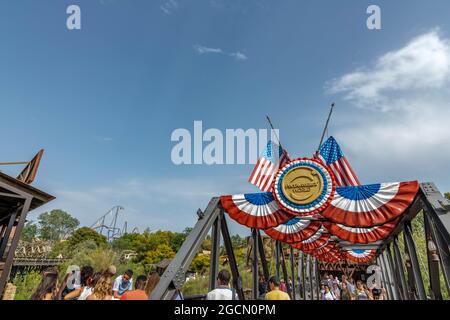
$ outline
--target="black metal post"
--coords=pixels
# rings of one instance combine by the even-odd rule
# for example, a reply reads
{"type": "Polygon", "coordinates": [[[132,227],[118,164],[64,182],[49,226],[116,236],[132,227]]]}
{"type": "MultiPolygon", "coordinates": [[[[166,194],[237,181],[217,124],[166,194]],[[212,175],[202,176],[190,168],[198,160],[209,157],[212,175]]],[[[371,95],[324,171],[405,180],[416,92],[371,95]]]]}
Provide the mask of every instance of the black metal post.
{"type": "Polygon", "coordinates": [[[291,245],[290,248],[290,262],[291,268],[292,286],[292,292],[293,300],[296,300],[296,288],[295,290],[296,285],[295,278],[295,274],[294,253],[294,249],[291,245]]]}
{"type": "MultiPolygon", "coordinates": [[[[8,250],[6,253],[6,261],[4,265],[3,264],[3,269],[0,275],[0,298],[3,294],[3,291],[6,285],[12,266],[15,252],[19,242],[19,236],[21,233],[25,223],[27,214],[30,209],[32,197],[27,197],[22,205],[18,208],[14,215],[14,219],[12,222],[13,226],[19,212],[20,212],[19,218],[15,230],[14,235],[11,242],[8,250]]],[[[4,242],[8,243],[7,242],[10,235],[11,230],[7,230],[5,235],[4,242]]],[[[4,252],[6,248],[4,248],[2,252],[4,252]]],[[[10,222],[11,224],[12,216],[10,222]]],[[[0,257],[4,256],[2,254],[0,257]]]]}
{"type": "MultiPolygon", "coordinates": [[[[320,279],[319,264],[317,258],[314,258],[315,262],[314,267],[315,265],[315,282],[316,286],[317,300],[320,300],[320,279]]],[[[329,289],[332,290],[332,288],[329,289]]]]}
{"type": "Polygon", "coordinates": [[[1,240],[0,247],[0,261],[4,259],[3,258],[5,254],[8,242],[9,242],[11,233],[15,222],[17,218],[17,215],[20,209],[15,209],[13,213],[11,214],[4,234],[1,240]]]}
{"type": "Polygon", "coordinates": [[[270,275],[269,270],[265,253],[264,243],[263,241],[259,230],[257,230],[258,238],[258,244],[259,252],[261,263],[262,268],[266,284],[270,277],[270,275]]]}
{"type": "Polygon", "coordinates": [[[396,300],[402,300],[401,291],[399,285],[400,287],[400,281],[397,270],[394,264],[391,251],[390,244],[388,244],[385,250],[385,256],[387,260],[387,264],[388,264],[390,270],[391,280],[393,283],[394,295],[396,300]]]}
{"type": "Polygon", "coordinates": [[[426,295],[424,286],[417,254],[416,249],[412,236],[412,231],[410,223],[405,223],[404,230],[405,240],[407,248],[411,263],[411,267],[414,279],[415,285],[416,283],[417,292],[419,300],[428,300],[426,295]]]}
{"type": "Polygon", "coordinates": [[[301,287],[302,297],[303,300],[306,300],[306,278],[305,267],[304,254],[301,250],[299,253],[299,275],[301,287]]]}
{"type": "Polygon", "coordinates": [[[407,284],[403,267],[403,263],[398,244],[398,238],[394,236],[393,243],[394,255],[399,277],[402,289],[402,293],[403,297],[404,300],[408,300],[410,299],[409,292],[407,284]]]}
{"type": "Polygon", "coordinates": [[[316,300],[317,299],[315,281],[315,270],[314,257],[312,256],[310,256],[310,267],[311,285],[311,294],[314,300],[316,300]]]}
{"type": "Polygon", "coordinates": [[[288,284],[288,275],[285,258],[283,249],[281,244],[280,242],[281,251],[280,249],[281,257],[281,262],[283,274],[284,279],[288,295],[290,296],[293,301],[292,292],[290,287],[288,284]]]}
{"type": "Polygon", "coordinates": [[[212,291],[216,286],[216,281],[219,269],[220,241],[220,231],[221,215],[218,215],[212,227],[211,236],[212,243],[211,247],[210,266],[209,290],[212,291]]]}
{"type": "MultiPolygon", "coordinates": [[[[409,257],[409,255],[406,249],[405,254],[406,252],[407,256],[405,260],[405,265],[407,273],[407,279],[409,294],[410,300],[417,300],[418,298],[417,292],[412,269],[411,264],[409,257]]],[[[406,247],[406,243],[404,240],[405,244],[405,249],[406,247]]]]}
{"type": "Polygon", "coordinates": [[[307,267],[308,271],[309,287],[310,299],[313,300],[314,300],[314,293],[312,275],[312,260],[310,255],[307,255],[307,267]]]}
{"type": "Polygon", "coordinates": [[[386,250],[383,251],[381,258],[384,264],[386,273],[386,279],[388,282],[389,287],[391,294],[391,299],[393,300],[397,300],[397,296],[394,284],[394,280],[392,277],[392,273],[388,262],[386,256],[386,250]]]}
{"type": "Polygon", "coordinates": [[[259,296],[258,287],[258,246],[257,229],[253,228],[252,229],[252,281],[252,295],[254,300],[257,300],[259,296]]]}
{"type": "Polygon", "coordinates": [[[228,227],[225,217],[222,210],[221,214],[221,229],[225,248],[229,262],[232,274],[233,280],[233,286],[237,293],[240,300],[245,300],[242,284],[242,280],[240,276],[237,263],[231,241],[231,239],[228,227]]]}
{"type": "Polygon", "coordinates": [[[439,268],[439,257],[437,254],[437,248],[431,250],[435,250],[435,252],[431,252],[429,247],[429,243],[432,242],[436,246],[431,233],[431,228],[428,217],[424,213],[424,222],[425,232],[427,259],[429,275],[429,279],[431,292],[433,296],[432,299],[437,300],[442,300],[442,295],[440,283],[439,268]]]}
{"type": "Polygon", "coordinates": [[[280,279],[280,254],[279,247],[280,243],[281,242],[277,241],[275,243],[275,250],[276,274],[277,278],[280,279]]]}
{"type": "Polygon", "coordinates": [[[386,272],[384,264],[382,259],[381,252],[377,258],[377,262],[379,266],[380,264],[381,269],[381,273],[382,277],[383,286],[385,289],[389,300],[393,299],[392,296],[392,292],[388,282],[387,283],[386,276],[386,272]]]}
{"type": "Polygon", "coordinates": [[[438,254],[439,252],[439,257],[441,264],[440,264],[445,281],[448,293],[450,293],[450,256],[449,245],[444,238],[439,230],[436,226],[434,222],[433,216],[428,210],[424,212],[424,217],[428,220],[430,232],[437,248],[438,254]]]}

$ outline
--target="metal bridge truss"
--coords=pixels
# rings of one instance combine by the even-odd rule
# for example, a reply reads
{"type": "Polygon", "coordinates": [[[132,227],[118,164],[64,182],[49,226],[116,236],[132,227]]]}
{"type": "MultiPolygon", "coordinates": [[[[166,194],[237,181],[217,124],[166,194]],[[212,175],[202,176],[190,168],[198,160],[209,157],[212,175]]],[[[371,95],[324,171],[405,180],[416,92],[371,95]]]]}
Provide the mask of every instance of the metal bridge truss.
{"type": "MultiPolygon", "coordinates": [[[[376,261],[381,268],[382,283],[387,292],[389,300],[411,300],[442,299],[440,277],[442,273],[448,292],[450,292],[450,254],[449,250],[450,238],[450,203],[439,191],[433,183],[421,183],[418,195],[395,229],[387,239],[377,243],[364,245],[340,243],[344,247],[360,249],[377,249],[378,253],[376,261]],[[411,222],[422,209],[424,213],[425,235],[427,242],[427,260],[431,297],[427,297],[416,247],[412,234],[411,222]],[[402,256],[407,257],[403,262],[399,241],[404,241],[405,252],[402,256]],[[403,232],[403,239],[398,238],[403,232]]],[[[212,244],[209,283],[209,290],[215,288],[219,265],[221,235],[232,273],[232,284],[240,299],[244,299],[244,292],[232,245],[224,210],[220,204],[220,197],[211,199],[205,211],[198,210],[198,221],[178,252],[163,274],[160,281],[150,296],[152,300],[171,300],[177,291],[181,289],[185,281],[185,275],[192,261],[198,252],[203,241],[211,230],[212,244]]],[[[320,299],[320,271],[331,270],[339,271],[342,265],[323,264],[313,257],[300,252],[296,259],[293,248],[283,250],[283,243],[276,242],[275,251],[276,273],[279,277],[281,271],[285,280],[292,278],[293,286],[287,286],[288,292],[292,299],[313,300],[320,299]],[[289,253],[290,267],[288,271],[286,253],[289,253]]],[[[265,278],[269,279],[269,270],[260,233],[258,229],[252,229],[252,299],[258,299],[258,285],[259,265],[265,278]]],[[[365,272],[367,265],[355,265],[359,272],[365,272]]]]}

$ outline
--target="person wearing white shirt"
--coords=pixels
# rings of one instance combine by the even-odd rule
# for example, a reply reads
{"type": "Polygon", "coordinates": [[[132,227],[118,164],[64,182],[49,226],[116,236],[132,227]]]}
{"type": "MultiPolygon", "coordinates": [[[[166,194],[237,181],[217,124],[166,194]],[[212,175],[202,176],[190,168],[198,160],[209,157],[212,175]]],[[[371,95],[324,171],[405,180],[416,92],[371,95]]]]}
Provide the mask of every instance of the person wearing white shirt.
{"type": "Polygon", "coordinates": [[[229,283],[231,278],[230,273],[226,270],[225,269],[220,271],[218,275],[217,280],[218,287],[211,291],[207,294],[207,300],[235,300],[237,299],[235,291],[230,288],[229,283]]]}
{"type": "Polygon", "coordinates": [[[334,294],[330,289],[328,285],[325,285],[325,294],[323,295],[323,299],[326,300],[336,300],[336,298],[334,294]]]}
{"type": "Polygon", "coordinates": [[[133,286],[132,285],[133,281],[132,277],[133,275],[133,271],[131,270],[126,270],[124,274],[117,277],[114,282],[113,289],[113,298],[116,299],[120,299],[123,294],[127,291],[132,290],[133,286]]]}

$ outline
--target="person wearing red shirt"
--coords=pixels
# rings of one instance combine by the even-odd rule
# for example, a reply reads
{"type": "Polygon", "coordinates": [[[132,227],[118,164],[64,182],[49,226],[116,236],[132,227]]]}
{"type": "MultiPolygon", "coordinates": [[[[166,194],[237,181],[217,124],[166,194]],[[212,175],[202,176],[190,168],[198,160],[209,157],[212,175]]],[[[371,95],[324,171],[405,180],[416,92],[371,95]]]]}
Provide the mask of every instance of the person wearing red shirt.
{"type": "Polygon", "coordinates": [[[127,291],[121,296],[120,300],[148,300],[148,297],[144,290],[147,282],[147,278],[145,275],[141,275],[137,277],[135,284],[135,290],[127,291]]]}

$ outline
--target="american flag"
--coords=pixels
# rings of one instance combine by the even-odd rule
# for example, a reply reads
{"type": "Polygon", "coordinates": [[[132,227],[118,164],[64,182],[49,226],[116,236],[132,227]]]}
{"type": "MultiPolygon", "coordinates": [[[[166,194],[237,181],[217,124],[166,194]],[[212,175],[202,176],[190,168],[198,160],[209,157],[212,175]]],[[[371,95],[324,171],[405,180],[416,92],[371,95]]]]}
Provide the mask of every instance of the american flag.
{"type": "Polygon", "coordinates": [[[334,174],[338,186],[356,186],[361,184],[355,173],[346,158],[343,154],[341,149],[336,141],[332,136],[320,147],[319,158],[323,161],[334,174]]]}
{"type": "Polygon", "coordinates": [[[248,181],[252,184],[258,187],[261,191],[266,192],[271,191],[272,185],[275,175],[279,168],[289,161],[289,157],[286,151],[282,147],[275,143],[271,141],[269,141],[262,155],[257,162],[250,176],[248,181]]]}

